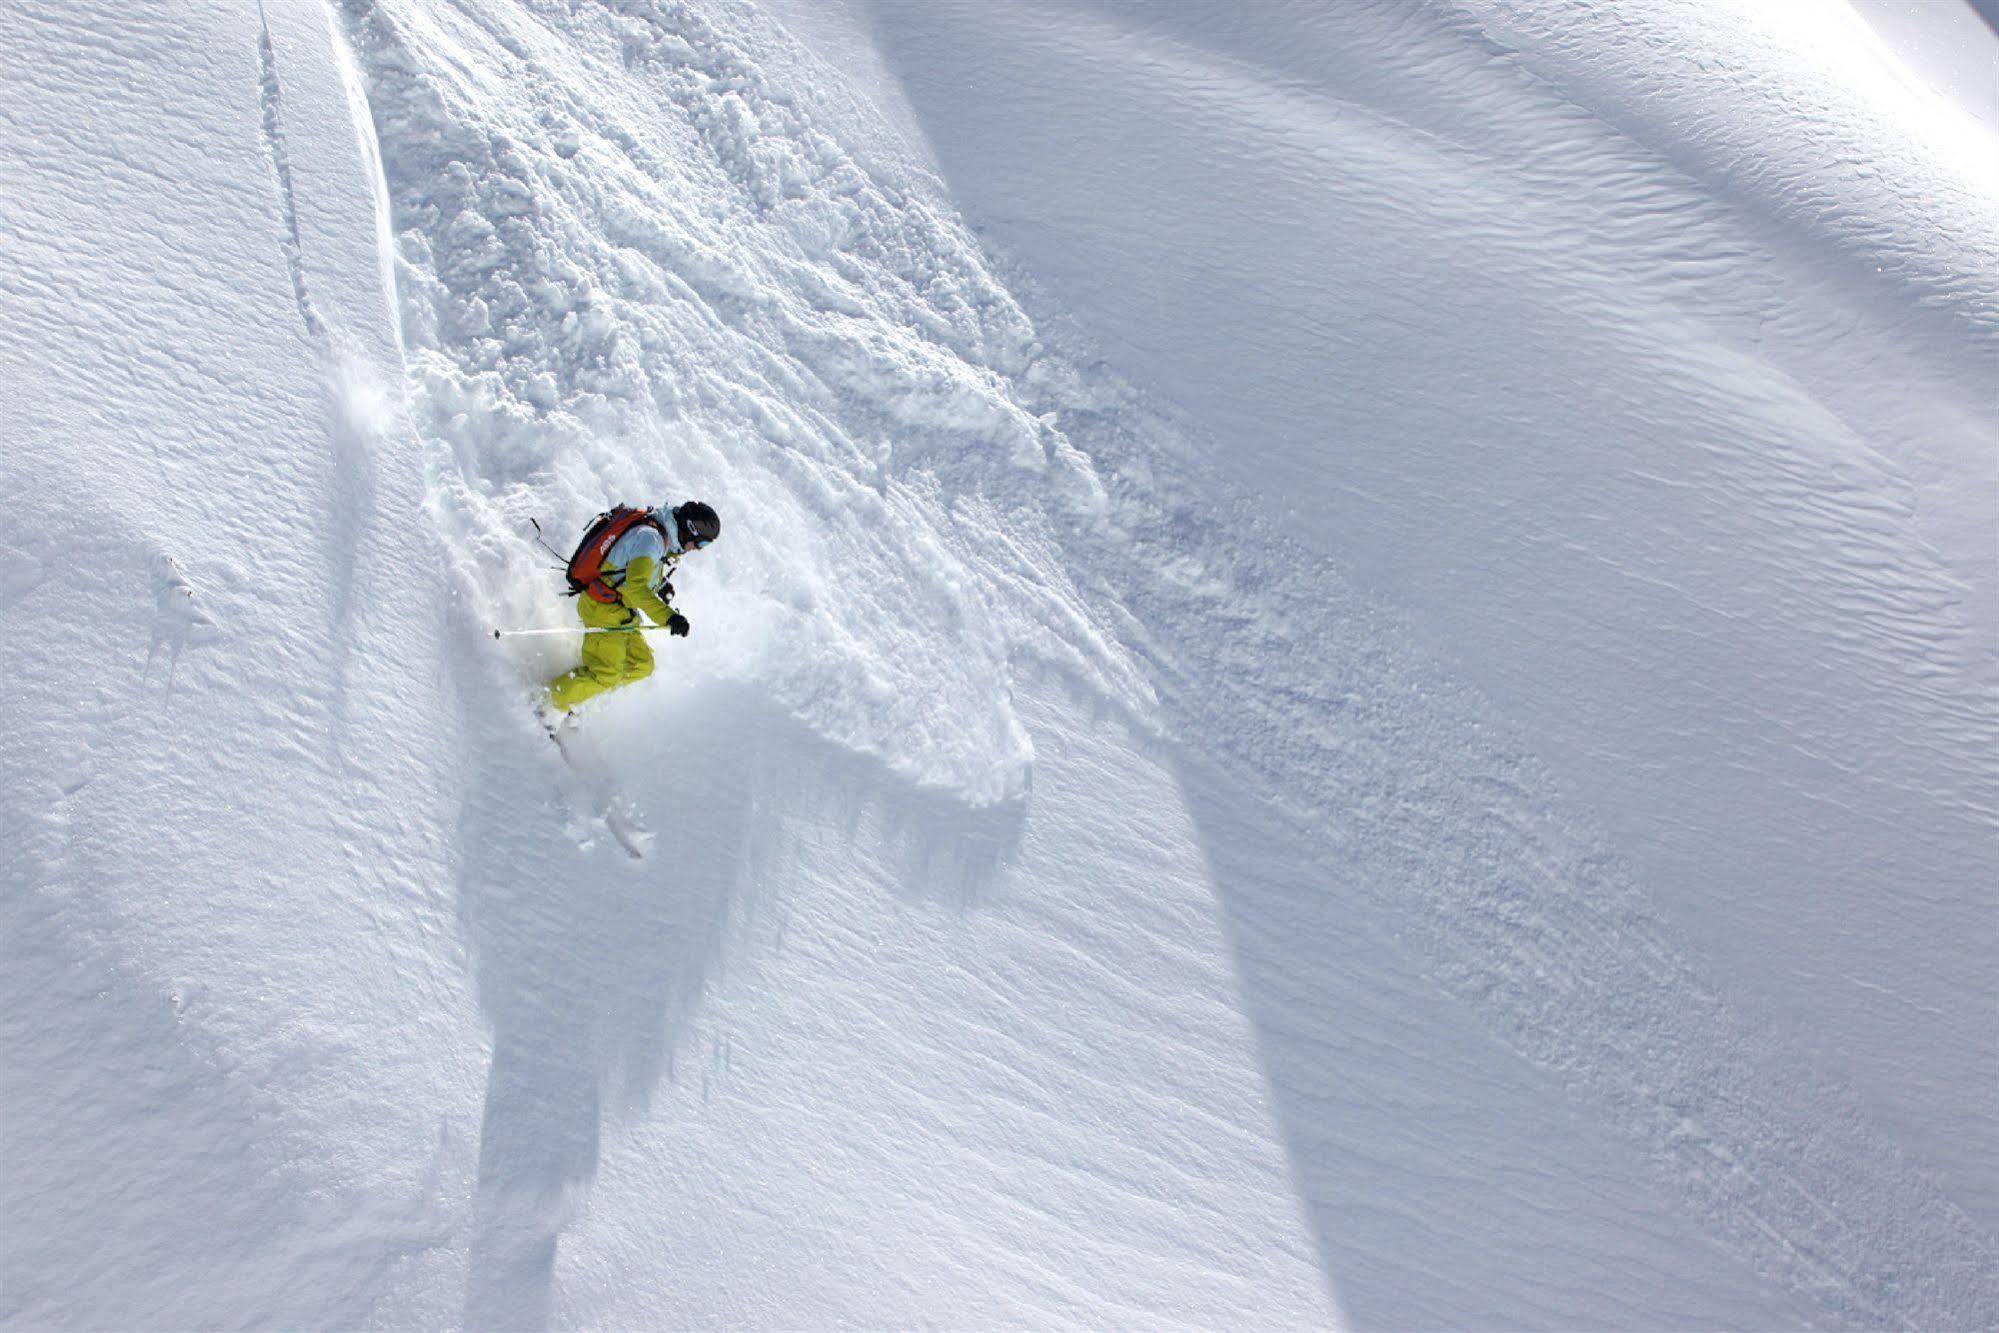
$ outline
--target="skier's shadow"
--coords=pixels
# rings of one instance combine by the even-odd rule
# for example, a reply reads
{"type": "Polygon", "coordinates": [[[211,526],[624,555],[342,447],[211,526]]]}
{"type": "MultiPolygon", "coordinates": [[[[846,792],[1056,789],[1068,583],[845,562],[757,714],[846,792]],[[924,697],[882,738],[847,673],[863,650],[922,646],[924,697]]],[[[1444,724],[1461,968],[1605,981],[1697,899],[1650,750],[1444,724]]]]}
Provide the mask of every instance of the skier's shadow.
{"type": "Polygon", "coordinates": [[[603,726],[608,764],[639,804],[656,840],[646,861],[634,862],[604,833],[586,847],[559,830],[584,831],[574,808],[560,799],[552,749],[512,719],[468,719],[491,762],[468,797],[462,906],[482,1007],[494,1029],[494,1045],[482,1126],[466,1306],[467,1326],[494,1329],[546,1327],[558,1241],[596,1172],[604,1120],[646,1115],[732,945],[761,937],[760,915],[785,909],[770,900],[785,877],[764,872],[791,816],[824,817],[828,803],[855,829],[903,851],[903,889],[968,905],[980,898],[1017,841],[1024,805],[972,811],[947,796],[917,791],[878,762],[829,746],[750,691],[717,688],[689,697],[630,701],[627,715],[592,719],[603,726]],[[522,791],[547,791],[543,809],[532,813],[522,791]]]}

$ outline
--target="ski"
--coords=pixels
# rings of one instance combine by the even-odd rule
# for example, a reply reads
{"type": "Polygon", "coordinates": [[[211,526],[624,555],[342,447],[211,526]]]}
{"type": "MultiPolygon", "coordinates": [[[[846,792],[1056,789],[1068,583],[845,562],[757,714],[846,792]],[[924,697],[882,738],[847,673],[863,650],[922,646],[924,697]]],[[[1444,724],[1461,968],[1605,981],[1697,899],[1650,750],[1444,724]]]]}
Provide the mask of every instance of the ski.
{"type": "Polygon", "coordinates": [[[653,834],[641,824],[604,763],[578,734],[573,721],[565,717],[551,726],[545,724],[542,729],[554,744],[573,781],[566,785],[574,802],[587,819],[602,826],[626,854],[635,861],[644,860],[653,840],[653,834]]]}

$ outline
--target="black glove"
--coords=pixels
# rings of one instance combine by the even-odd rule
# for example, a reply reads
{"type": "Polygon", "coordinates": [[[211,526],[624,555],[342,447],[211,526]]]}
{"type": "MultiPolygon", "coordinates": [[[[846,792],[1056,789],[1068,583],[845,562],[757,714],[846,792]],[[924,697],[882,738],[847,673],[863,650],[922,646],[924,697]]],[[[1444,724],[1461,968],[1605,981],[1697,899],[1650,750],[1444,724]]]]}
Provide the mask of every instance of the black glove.
{"type": "Polygon", "coordinates": [[[682,615],[676,612],[669,617],[666,627],[671,635],[677,637],[687,637],[690,627],[688,620],[682,615]]]}

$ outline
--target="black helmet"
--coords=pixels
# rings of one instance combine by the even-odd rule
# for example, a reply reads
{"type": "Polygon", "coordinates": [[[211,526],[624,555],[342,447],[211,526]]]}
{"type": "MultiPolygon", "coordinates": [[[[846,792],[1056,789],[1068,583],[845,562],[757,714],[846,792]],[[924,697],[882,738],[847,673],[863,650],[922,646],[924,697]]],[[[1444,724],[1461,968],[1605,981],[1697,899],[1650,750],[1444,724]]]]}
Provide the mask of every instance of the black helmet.
{"type": "Polygon", "coordinates": [[[683,548],[691,550],[705,546],[719,537],[720,522],[715,510],[707,504],[699,501],[689,501],[673,509],[679,540],[683,548]]]}

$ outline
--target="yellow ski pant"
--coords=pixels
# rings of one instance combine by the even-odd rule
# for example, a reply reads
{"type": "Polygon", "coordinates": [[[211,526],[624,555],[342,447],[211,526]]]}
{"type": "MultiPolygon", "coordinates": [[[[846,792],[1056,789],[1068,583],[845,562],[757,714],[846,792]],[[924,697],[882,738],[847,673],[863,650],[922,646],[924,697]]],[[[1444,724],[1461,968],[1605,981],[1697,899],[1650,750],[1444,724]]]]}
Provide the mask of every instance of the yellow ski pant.
{"type": "Polygon", "coordinates": [[[592,630],[583,637],[581,665],[549,683],[549,698],[555,709],[565,712],[596,696],[648,677],[654,668],[654,657],[642,631],[621,629],[625,624],[638,625],[638,614],[622,606],[601,604],[583,595],[576,602],[579,618],[592,630]]]}

